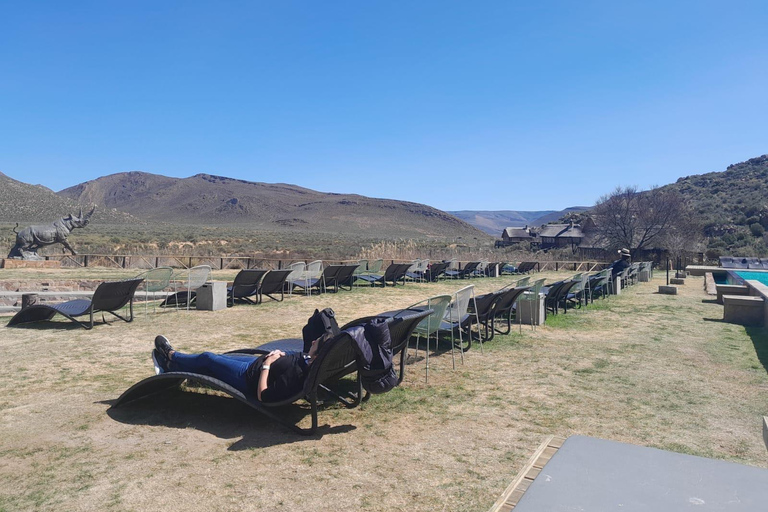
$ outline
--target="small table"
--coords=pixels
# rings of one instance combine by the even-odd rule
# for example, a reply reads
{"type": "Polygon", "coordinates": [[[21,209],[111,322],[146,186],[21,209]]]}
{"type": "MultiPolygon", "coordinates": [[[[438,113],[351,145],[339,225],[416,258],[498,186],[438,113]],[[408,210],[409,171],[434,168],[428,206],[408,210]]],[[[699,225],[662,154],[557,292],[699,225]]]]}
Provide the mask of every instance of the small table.
{"type": "Polygon", "coordinates": [[[196,290],[196,309],[213,311],[226,309],[227,305],[227,283],[224,281],[209,281],[196,290]]]}

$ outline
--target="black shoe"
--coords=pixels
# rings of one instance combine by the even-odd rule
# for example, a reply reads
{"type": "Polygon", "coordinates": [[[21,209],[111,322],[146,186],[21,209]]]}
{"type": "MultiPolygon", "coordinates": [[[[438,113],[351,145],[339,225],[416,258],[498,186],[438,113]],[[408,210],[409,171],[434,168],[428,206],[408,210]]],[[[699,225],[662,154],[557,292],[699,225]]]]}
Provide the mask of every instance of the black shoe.
{"type": "Polygon", "coordinates": [[[159,351],[155,349],[152,351],[152,355],[153,365],[155,369],[156,374],[160,374],[169,371],[169,362],[167,358],[159,351]]]}
{"type": "Polygon", "coordinates": [[[155,348],[164,356],[166,360],[171,361],[170,353],[173,349],[170,343],[166,337],[162,335],[158,335],[155,339],[155,348]]]}

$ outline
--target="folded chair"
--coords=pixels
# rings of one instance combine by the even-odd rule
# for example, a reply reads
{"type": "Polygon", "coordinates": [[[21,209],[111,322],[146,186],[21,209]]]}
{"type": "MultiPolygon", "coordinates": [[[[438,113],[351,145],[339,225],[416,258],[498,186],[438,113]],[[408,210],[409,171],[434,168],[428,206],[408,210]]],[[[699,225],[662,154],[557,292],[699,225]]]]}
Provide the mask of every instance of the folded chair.
{"type": "Polygon", "coordinates": [[[259,299],[259,303],[263,302],[263,296],[265,295],[274,300],[279,301],[283,301],[284,297],[284,293],[286,286],[286,280],[293,270],[288,269],[286,270],[270,270],[261,280],[258,291],[259,299]],[[280,299],[276,298],[277,293],[280,293],[280,299]]]}
{"type": "MultiPolygon", "coordinates": [[[[316,432],[318,425],[318,390],[323,389],[330,391],[330,385],[345,375],[356,371],[356,353],[353,340],[348,333],[343,332],[324,343],[311,365],[302,390],[292,397],[279,402],[260,402],[254,395],[244,393],[217,379],[208,376],[186,372],[164,372],[142,380],[125,391],[112,406],[116,408],[162,391],[178,387],[185,381],[197,383],[223,392],[258,411],[273,420],[302,435],[311,435],[316,432]],[[302,399],[309,402],[311,410],[311,428],[302,428],[286,419],[281,413],[281,408],[302,399]]],[[[359,375],[356,380],[357,395],[350,400],[336,394],[344,407],[356,407],[360,402],[363,394],[359,375]]]]}
{"type": "Polygon", "coordinates": [[[35,304],[17,312],[6,326],[11,327],[34,322],[50,320],[57,314],[61,314],[75,323],[86,329],[92,329],[94,325],[94,313],[102,312],[102,320],[105,324],[103,313],[108,313],[126,322],[131,322],[133,318],[133,299],[136,289],[144,279],[138,278],[123,281],[105,282],[101,283],[94,292],[92,299],[77,299],[58,304],[35,304]],[[129,304],[129,314],[127,318],[115,312],[129,304]],[[80,322],[75,318],[89,314],[89,322],[80,322]]]}
{"type": "Polygon", "coordinates": [[[268,270],[254,269],[243,269],[237,274],[231,287],[227,287],[227,295],[229,306],[234,306],[236,299],[251,304],[258,304],[259,300],[258,297],[259,285],[263,277],[267,274],[268,270]],[[249,298],[256,295],[256,302],[249,298]]]}

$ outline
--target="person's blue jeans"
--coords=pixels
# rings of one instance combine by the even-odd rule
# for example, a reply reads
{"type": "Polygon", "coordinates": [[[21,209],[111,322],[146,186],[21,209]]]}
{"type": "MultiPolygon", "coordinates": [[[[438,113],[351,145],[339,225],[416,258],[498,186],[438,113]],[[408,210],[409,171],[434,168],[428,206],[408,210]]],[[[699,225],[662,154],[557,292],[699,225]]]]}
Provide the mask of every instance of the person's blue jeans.
{"type": "Polygon", "coordinates": [[[251,392],[246,376],[249,367],[259,356],[237,356],[217,354],[209,352],[198,354],[186,354],[175,352],[169,364],[169,370],[202,374],[213,377],[224,382],[246,394],[251,392]]]}

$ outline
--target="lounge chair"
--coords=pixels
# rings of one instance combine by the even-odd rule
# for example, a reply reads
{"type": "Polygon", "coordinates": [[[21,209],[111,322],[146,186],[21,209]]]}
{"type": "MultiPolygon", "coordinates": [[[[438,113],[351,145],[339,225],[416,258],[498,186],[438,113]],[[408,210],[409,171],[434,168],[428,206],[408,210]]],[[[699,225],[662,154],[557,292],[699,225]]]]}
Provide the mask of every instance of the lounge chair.
{"type": "Polygon", "coordinates": [[[383,266],[383,259],[377,259],[372,262],[368,262],[368,265],[366,273],[370,275],[371,274],[376,274],[380,273],[383,266]]]}
{"type": "Polygon", "coordinates": [[[418,281],[420,282],[426,280],[426,273],[428,269],[429,263],[429,259],[416,259],[411,265],[408,269],[406,273],[406,277],[414,281],[418,281]]]}
{"type": "Polygon", "coordinates": [[[436,282],[444,273],[448,267],[449,263],[447,262],[438,262],[430,264],[426,273],[426,280],[429,282],[436,282]]]}
{"type": "MultiPolygon", "coordinates": [[[[302,390],[292,397],[275,403],[259,402],[254,395],[244,393],[217,379],[204,375],[186,372],[165,372],[145,379],[132,386],[119,397],[112,407],[120,407],[126,404],[168,389],[176,388],[186,381],[194,382],[226,393],[270,418],[302,435],[311,435],[316,432],[318,425],[318,392],[321,388],[332,393],[326,384],[333,383],[341,377],[356,371],[356,352],[353,340],[348,333],[342,332],[324,344],[311,365],[302,390]],[[285,419],[280,412],[280,407],[291,404],[304,398],[311,406],[311,427],[307,429],[302,428],[285,419]]],[[[362,398],[362,386],[358,375],[356,383],[358,393],[348,399],[334,393],[344,406],[353,407],[358,406],[362,398]]]]}
{"type": "Polygon", "coordinates": [[[138,278],[123,281],[103,282],[96,289],[91,299],[77,299],[58,304],[36,304],[28,307],[15,314],[7,325],[9,327],[35,322],[50,320],[57,314],[61,314],[75,323],[86,329],[92,329],[94,325],[94,313],[102,312],[102,321],[106,323],[103,314],[108,313],[126,322],[131,322],[133,318],[133,299],[136,289],[144,279],[138,278]],[[125,317],[115,312],[129,305],[129,315],[125,317]],[[75,318],[89,314],[89,322],[81,322],[75,318]]]}
{"type": "Polygon", "coordinates": [[[463,269],[457,270],[446,270],[445,275],[450,278],[458,279],[462,279],[473,276],[475,271],[482,262],[476,261],[474,262],[469,262],[465,265],[463,269]]]}
{"type": "Polygon", "coordinates": [[[602,298],[615,292],[613,292],[614,281],[612,275],[612,268],[607,268],[591,276],[590,277],[590,289],[591,293],[590,300],[594,300],[595,294],[602,298]]]}
{"type": "MultiPolygon", "coordinates": [[[[494,315],[494,311],[499,300],[502,296],[501,292],[497,291],[481,295],[475,298],[474,304],[470,304],[468,312],[470,313],[470,322],[472,318],[471,313],[475,313],[475,318],[477,322],[478,334],[478,340],[482,349],[483,343],[492,339],[494,334],[491,326],[494,315]],[[484,334],[479,330],[482,325],[484,334]]],[[[471,329],[468,331],[471,333],[471,329]]]]}
{"type": "Polygon", "coordinates": [[[432,297],[408,307],[404,311],[424,311],[431,310],[431,313],[422,319],[414,329],[411,336],[416,335],[416,357],[418,357],[419,341],[422,334],[426,339],[425,362],[425,382],[428,383],[429,371],[429,351],[430,353],[429,341],[432,334],[436,336],[435,342],[436,348],[438,343],[437,332],[441,324],[447,308],[452,300],[452,296],[448,295],[440,295],[432,297]]]}
{"type": "Polygon", "coordinates": [[[274,300],[283,302],[287,276],[293,271],[287,268],[286,270],[270,270],[262,279],[258,290],[259,298],[259,303],[263,302],[263,296],[265,295],[274,300]],[[278,292],[280,293],[280,299],[275,298],[278,292]]]}
{"type": "MultiPolygon", "coordinates": [[[[545,296],[545,311],[551,311],[553,315],[558,313],[560,304],[563,304],[564,299],[571,288],[577,284],[576,282],[569,280],[562,280],[542,288],[541,291],[545,296]]],[[[565,306],[565,310],[567,313],[567,306],[565,306]]]]}
{"type": "MultiPolygon", "coordinates": [[[[419,323],[434,311],[430,309],[414,309],[407,308],[399,310],[387,312],[376,315],[359,318],[347,323],[340,328],[343,331],[353,327],[363,325],[375,318],[384,318],[389,320],[389,325],[393,356],[400,355],[398,379],[401,383],[404,377],[406,349],[409,339],[419,323]]],[[[254,348],[247,348],[232,351],[228,354],[238,353],[259,354],[266,354],[274,350],[281,350],[285,352],[302,352],[304,345],[304,340],[300,338],[288,338],[271,341],[254,348]]],[[[350,367],[350,373],[357,368],[350,367]]]]}
{"type": "MultiPolygon", "coordinates": [[[[452,358],[455,369],[455,362],[454,349],[459,347],[462,362],[463,364],[463,353],[471,348],[471,326],[473,322],[472,317],[477,315],[468,313],[470,302],[474,302],[474,285],[469,285],[457,291],[453,294],[453,300],[447,309],[438,331],[438,335],[449,333],[451,340],[452,358]],[[465,328],[467,331],[466,344],[465,346],[464,332],[465,328]],[[455,341],[456,335],[458,335],[459,341],[458,346],[455,341]]],[[[479,324],[479,320],[473,323],[479,324]]],[[[476,305],[474,310],[477,311],[476,305]]]]}
{"type": "Polygon", "coordinates": [[[357,264],[350,264],[346,265],[343,265],[331,282],[326,281],[326,290],[332,287],[334,293],[346,286],[346,289],[351,291],[353,286],[354,274],[359,265],[357,264]]]}
{"type": "Polygon", "coordinates": [[[307,270],[307,278],[296,280],[293,283],[293,287],[301,288],[307,294],[311,295],[312,289],[317,289],[318,293],[324,293],[328,284],[334,282],[339,272],[344,267],[341,265],[330,265],[325,267],[319,275],[315,277],[309,277],[311,271],[307,270]]]}
{"type": "Polygon", "coordinates": [[[378,284],[385,286],[390,281],[394,287],[400,281],[405,284],[404,278],[411,264],[409,263],[402,264],[398,263],[392,263],[386,270],[383,275],[378,275],[374,274],[370,275],[364,275],[358,276],[358,278],[369,283],[372,287],[378,284]]]}
{"type": "Polygon", "coordinates": [[[287,285],[289,294],[292,294],[293,288],[293,283],[298,280],[304,279],[306,272],[306,262],[294,262],[289,265],[287,269],[291,271],[287,275],[285,281],[287,285]]]}
{"type": "Polygon", "coordinates": [[[359,275],[366,274],[368,271],[368,259],[360,259],[357,263],[356,268],[353,274],[352,283],[354,283],[359,275]]]}
{"type": "Polygon", "coordinates": [[[234,306],[236,300],[252,304],[258,304],[259,300],[258,297],[259,285],[263,277],[267,274],[268,270],[254,269],[243,269],[237,274],[231,287],[227,287],[227,295],[229,306],[234,306]],[[256,295],[256,300],[255,302],[249,298],[256,295]]]}
{"type": "Polygon", "coordinates": [[[196,290],[203,286],[208,280],[212,270],[209,265],[200,265],[188,269],[184,269],[176,273],[171,279],[174,286],[174,293],[168,296],[160,305],[162,307],[173,306],[185,306],[189,310],[192,302],[196,299],[196,290]],[[182,288],[181,292],[178,288],[182,288]]]}
{"type": "MultiPolygon", "coordinates": [[[[437,344],[437,332],[442,322],[446,310],[452,299],[452,295],[443,295],[429,298],[397,311],[391,311],[382,313],[378,316],[386,318],[413,318],[414,313],[419,315],[420,320],[410,330],[408,336],[411,337],[416,336],[416,352],[418,355],[419,340],[421,335],[427,336],[426,361],[426,380],[428,383],[429,363],[429,338],[432,334],[436,334],[436,346],[437,344]]],[[[406,346],[402,355],[401,364],[406,356],[407,346],[406,346]]]]}
{"type": "Polygon", "coordinates": [[[539,262],[525,261],[520,263],[516,269],[516,273],[520,274],[524,274],[536,271],[535,270],[539,262]]]}
{"type": "Polygon", "coordinates": [[[491,316],[491,332],[506,335],[511,332],[512,319],[515,303],[522,294],[531,288],[527,283],[526,285],[510,287],[500,290],[501,295],[496,304],[491,316]],[[506,319],[507,327],[506,331],[502,331],[495,328],[495,322],[497,318],[506,319]]]}
{"type": "Polygon", "coordinates": [[[157,268],[149,269],[135,277],[143,279],[140,289],[144,294],[145,315],[147,314],[148,308],[149,294],[163,291],[169,286],[173,273],[173,269],[170,267],[155,267],[157,268]]]}
{"type": "Polygon", "coordinates": [[[718,259],[720,260],[720,265],[725,268],[738,269],[749,269],[749,259],[742,257],[728,257],[722,256],[718,259]]]}

